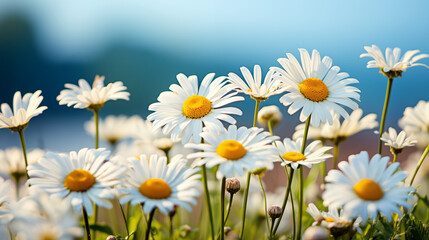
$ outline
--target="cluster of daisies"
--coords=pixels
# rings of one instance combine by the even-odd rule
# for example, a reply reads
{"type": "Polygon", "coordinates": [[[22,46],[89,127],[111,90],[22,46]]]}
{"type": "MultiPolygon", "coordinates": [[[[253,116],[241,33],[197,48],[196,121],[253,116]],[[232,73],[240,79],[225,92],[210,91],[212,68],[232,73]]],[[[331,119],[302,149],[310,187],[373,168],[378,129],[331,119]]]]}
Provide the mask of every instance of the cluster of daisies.
{"type": "MultiPolygon", "coordinates": [[[[266,221],[265,238],[274,239],[280,234],[286,233],[294,239],[327,239],[362,234],[361,226],[370,225],[382,217],[389,222],[395,221],[410,208],[414,193],[413,182],[429,150],[429,102],[421,101],[413,108],[407,108],[399,124],[403,130],[398,133],[394,128],[384,129],[388,102],[384,104],[379,133],[379,153],[372,156],[365,151],[349,156],[348,161],[338,161],[340,144],[356,133],[378,127],[377,114],[364,114],[357,104],[360,100],[360,90],[354,86],[358,81],[334,66],[331,57],[321,57],[317,50],[299,49],[300,61],[291,52],[278,59],[280,67],[271,67],[263,77],[260,65],[255,65],[252,71],[245,67],[240,68],[242,74],[230,73],[226,76],[215,77],[214,73],[207,74],[199,83],[197,76],[177,75],[177,83],[170,86],[148,109],[153,112],[145,120],[139,116],[110,116],[100,119],[99,113],[108,100],[129,100],[127,89],[120,81],[106,85],[104,76],[96,76],[91,86],[86,80],[80,79],[77,85],[67,83],[57,98],[59,104],[92,111],[95,116],[83,126],[95,138],[95,148],[86,148],[66,153],[46,152],[37,148],[28,152],[25,144],[24,131],[31,118],[43,113],[47,106],[40,106],[43,99],[40,90],[23,96],[17,91],[13,99],[13,110],[6,102],[1,105],[0,128],[6,128],[19,134],[21,148],[0,149],[0,239],[74,239],[86,235],[87,239],[96,238],[99,208],[110,209],[117,205],[122,213],[113,224],[124,224],[126,233],[117,233],[107,239],[158,239],[156,235],[165,231],[153,231],[156,211],[170,219],[170,227],[165,229],[170,239],[175,238],[180,226],[173,227],[173,218],[184,219],[175,214],[180,206],[191,213],[193,219],[200,214],[194,212],[201,195],[206,196],[199,202],[205,222],[206,234],[186,231],[184,237],[216,239],[234,236],[243,239],[253,239],[249,232],[253,227],[245,222],[256,210],[266,221]],[[276,95],[282,95],[279,99],[291,116],[299,111],[299,119],[303,124],[296,126],[293,136],[282,140],[272,131],[282,121],[282,111],[276,106],[261,106],[262,102],[276,95]],[[397,159],[404,147],[415,146],[423,150],[419,162],[411,169],[414,173],[409,184],[405,184],[407,173],[400,169],[397,159]],[[240,109],[228,105],[244,100],[248,95],[255,104],[252,126],[240,126],[233,116],[244,114],[240,109]],[[264,174],[275,168],[283,167],[287,177],[284,185],[271,192],[265,191],[264,174]],[[323,204],[329,211],[316,207],[319,185],[312,183],[304,189],[305,181],[316,180],[320,174],[323,204]],[[134,213],[140,207],[145,224],[128,224],[134,213]],[[381,155],[381,142],[390,147],[393,159],[381,155]],[[304,178],[304,167],[312,169],[316,166],[316,179],[311,179],[312,172],[304,178]],[[304,220],[306,212],[314,218],[313,227],[308,227],[304,220]],[[241,207],[232,207],[234,196],[238,196],[242,203],[241,207]],[[110,150],[99,148],[99,139],[109,144],[110,150]],[[326,160],[333,158],[332,169],[327,173],[326,160]],[[139,236],[138,225],[144,225],[145,233],[139,236]],[[213,202],[218,202],[220,209],[215,209],[213,202]]],[[[367,68],[379,68],[381,73],[388,78],[388,95],[394,79],[413,66],[428,66],[416,62],[429,56],[416,50],[406,52],[401,58],[399,49],[386,49],[385,57],[374,44],[360,57],[373,57],[367,68]]]]}

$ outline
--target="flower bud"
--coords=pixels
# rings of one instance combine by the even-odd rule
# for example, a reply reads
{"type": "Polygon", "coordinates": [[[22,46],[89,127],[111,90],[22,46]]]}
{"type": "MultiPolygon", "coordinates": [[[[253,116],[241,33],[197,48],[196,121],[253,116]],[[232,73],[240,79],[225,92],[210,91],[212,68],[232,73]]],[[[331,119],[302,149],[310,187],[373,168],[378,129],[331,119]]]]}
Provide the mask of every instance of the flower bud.
{"type": "Polygon", "coordinates": [[[328,230],[326,228],[318,226],[312,226],[308,228],[307,229],[303,235],[303,240],[329,240],[330,238],[330,234],[328,230]]]}
{"type": "Polygon", "coordinates": [[[273,127],[273,128],[279,124],[282,119],[282,115],[278,107],[274,105],[270,105],[272,106],[268,106],[264,107],[259,111],[258,116],[258,120],[259,124],[263,126],[267,126],[268,125],[268,121],[271,121],[271,127],[273,127]]]}
{"type": "Polygon", "coordinates": [[[273,219],[279,218],[281,216],[282,212],[282,208],[279,206],[271,206],[268,210],[268,212],[269,216],[273,219]]]}
{"type": "Polygon", "coordinates": [[[240,181],[236,178],[230,178],[226,179],[226,189],[230,194],[234,194],[240,190],[240,181]]]}

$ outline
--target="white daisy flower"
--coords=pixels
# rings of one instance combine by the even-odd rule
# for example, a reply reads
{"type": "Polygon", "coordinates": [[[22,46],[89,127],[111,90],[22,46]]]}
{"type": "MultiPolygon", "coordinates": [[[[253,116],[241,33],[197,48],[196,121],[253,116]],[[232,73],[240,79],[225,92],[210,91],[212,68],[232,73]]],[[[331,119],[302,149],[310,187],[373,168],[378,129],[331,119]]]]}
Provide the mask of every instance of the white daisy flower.
{"type": "Polygon", "coordinates": [[[6,103],[1,104],[0,123],[0,128],[7,128],[13,131],[20,131],[26,128],[30,119],[42,113],[42,112],[48,108],[45,106],[39,106],[43,99],[43,96],[40,96],[42,90],[39,90],[34,93],[28,93],[21,97],[21,92],[17,91],[14,95],[13,100],[13,112],[10,106],[6,103]]]}
{"type": "Polygon", "coordinates": [[[268,126],[268,121],[270,121],[271,125],[271,127],[275,127],[276,126],[281,122],[282,118],[282,114],[277,106],[273,105],[269,106],[266,106],[260,109],[258,113],[258,117],[257,119],[259,124],[265,127],[268,126]]]}
{"type": "Polygon", "coordinates": [[[358,83],[357,79],[349,78],[349,74],[342,72],[341,74],[339,66],[332,66],[332,59],[326,56],[321,60],[319,52],[314,49],[311,58],[306,49],[299,49],[301,56],[301,65],[292,54],[287,53],[287,58],[279,58],[278,61],[284,69],[277,68],[273,68],[278,74],[278,78],[286,85],[289,92],[280,98],[280,102],[286,106],[290,106],[287,113],[293,114],[302,108],[299,120],[303,122],[311,115],[311,123],[314,127],[318,127],[320,123],[328,122],[332,125],[333,117],[330,113],[331,109],[348,120],[349,115],[340,104],[355,110],[359,105],[351,99],[360,100],[360,90],[348,84],[358,83]]]}
{"type": "MultiPolygon", "coordinates": [[[[326,123],[322,124],[317,128],[310,126],[308,133],[308,138],[315,139],[320,139],[334,141],[332,142],[344,140],[353,135],[361,131],[368,129],[372,129],[378,126],[378,122],[376,121],[377,115],[375,114],[368,114],[362,118],[363,113],[362,109],[358,108],[351,113],[349,119],[344,119],[342,123],[340,123],[340,117],[337,113],[332,113],[334,117],[333,118],[333,124],[326,123]]],[[[302,138],[304,134],[305,124],[300,124],[295,128],[295,132],[293,135],[293,139],[302,138]]]]}
{"type": "Polygon", "coordinates": [[[196,158],[195,165],[200,166],[205,164],[208,169],[218,165],[217,176],[220,180],[223,177],[229,178],[243,175],[245,171],[252,171],[258,168],[265,168],[269,170],[273,168],[273,162],[277,157],[273,146],[271,145],[274,140],[279,139],[276,136],[272,137],[269,132],[265,132],[260,128],[251,128],[241,127],[237,129],[237,125],[231,125],[227,128],[220,131],[214,128],[205,127],[200,136],[204,139],[204,143],[198,144],[189,143],[184,146],[203,151],[189,154],[187,158],[196,158]]]}
{"type": "Polygon", "coordinates": [[[119,100],[117,99],[129,100],[129,93],[125,91],[127,89],[121,81],[110,83],[106,86],[104,84],[105,77],[103,76],[96,75],[93,84],[92,88],[86,80],[82,79],[79,80],[79,86],[72,84],[65,84],[66,89],[61,91],[57,98],[60,105],[66,105],[69,107],[74,105],[74,108],[86,109],[97,111],[105,105],[103,104],[109,100],[119,100]]]}
{"type": "MultiPolygon", "coordinates": [[[[164,135],[160,129],[154,129],[152,122],[148,120],[144,120],[140,118],[135,118],[134,125],[135,131],[131,134],[134,139],[142,144],[149,144],[163,151],[169,151],[173,146],[176,142],[172,141],[169,135],[164,135]]],[[[145,155],[150,155],[149,153],[145,155]]]]}
{"type": "Polygon", "coordinates": [[[397,132],[394,128],[389,127],[389,131],[383,133],[381,139],[386,144],[384,145],[389,146],[396,151],[401,151],[403,148],[408,147],[414,146],[417,142],[417,140],[415,140],[411,137],[407,137],[406,133],[402,130],[398,135],[397,132]]]}
{"type": "Polygon", "coordinates": [[[154,155],[149,156],[142,155],[138,158],[129,159],[131,166],[126,173],[126,180],[123,188],[119,188],[118,191],[125,194],[120,200],[121,204],[129,202],[133,205],[142,204],[144,213],[149,213],[155,208],[159,209],[163,214],[167,215],[173,210],[175,205],[183,207],[190,212],[192,210],[190,204],[196,205],[196,199],[200,194],[199,190],[201,183],[198,179],[200,178],[200,174],[195,174],[200,169],[192,169],[186,166],[186,161],[181,154],[173,157],[171,163],[167,165],[167,158],[154,155]]]}
{"type": "Polygon", "coordinates": [[[380,49],[375,45],[370,46],[365,46],[364,48],[367,52],[360,55],[360,57],[370,57],[374,60],[369,61],[366,68],[380,68],[380,72],[384,74],[389,77],[388,74],[392,77],[396,77],[401,76],[401,73],[406,71],[406,69],[411,67],[418,66],[423,66],[429,68],[427,65],[420,63],[415,63],[424,58],[428,58],[429,54],[417,54],[421,51],[417,50],[413,50],[407,51],[401,58],[401,52],[400,48],[393,48],[393,52],[391,48],[386,48],[384,57],[380,49]]]}
{"type": "Polygon", "coordinates": [[[125,169],[121,166],[112,164],[108,159],[110,152],[102,148],[98,149],[90,149],[84,148],[77,152],[73,151],[68,155],[49,152],[35,164],[28,167],[28,172],[31,178],[29,181],[31,188],[36,188],[48,193],[54,198],[58,199],[62,199],[72,206],[76,212],[80,211],[83,206],[90,216],[93,212],[93,203],[99,206],[110,208],[112,207],[111,203],[105,199],[110,199],[114,197],[112,187],[120,183],[118,178],[125,169]]]}
{"type": "Polygon", "coordinates": [[[276,141],[276,148],[279,155],[280,155],[283,162],[280,164],[283,166],[290,164],[293,169],[297,169],[301,165],[311,168],[313,164],[316,164],[324,161],[328,158],[332,157],[331,153],[330,155],[325,153],[333,147],[322,146],[322,142],[318,140],[314,141],[307,145],[304,151],[304,154],[301,154],[302,143],[303,139],[301,138],[294,141],[286,137],[283,141],[276,141]]]}
{"type": "Polygon", "coordinates": [[[343,207],[346,215],[352,218],[359,216],[366,222],[368,217],[375,219],[379,213],[390,222],[392,219],[392,213],[402,214],[401,207],[408,208],[412,207],[406,200],[414,198],[409,194],[415,190],[413,187],[406,187],[402,181],[407,177],[407,173],[397,170],[400,164],[396,162],[391,164],[387,167],[389,161],[389,157],[382,157],[378,154],[374,155],[370,161],[367,151],[363,151],[359,154],[349,156],[349,162],[343,161],[338,164],[339,170],[331,170],[326,177],[326,189],[322,196],[324,205],[334,208],[339,208],[343,207]]]}
{"type": "Polygon", "coordinates": [[[403,117],[399,121],[399,125],[406,133],[412,137],[417,140],[417,146],[424,149],[425,147],[429,145],[429,102],[424,102],[426,101],[420,100],[414,108],[408,107],[405,109],[403,117]]]}
{"type": "MultiPolygon", "coordinates": [[[[350,218],[344,214],[344,212],[342,209],[339,213],[339,210],[334,208],[329,208],[329,212],[322,212],[312,203],[310,203],[306,211],[313,217],[315,221],[312,225],[320,225],[331,230],[331,233],[336,231],[332,231],[331,229],[337,229],[347,228],[352,226],[352,230],[362,233],[362,231],[359,225],[363,221],[359,216],[355,219],[350,218]]],[[[337,230],[337,232],[341,232],[339,231],[337,230]]]]}
{"type": "Polygon", "coordinates": [[[264,83],[261,83],[262,76],[261,69],[259,65],[254,65],[253,77],[249,70],[245,67],[241,67],[240,69],[245,80],[245,83],[236,73],[228,73],[228,80],[232,85],[236,91],[243,93],[250,96],[254,99],[258,101],[263,101],[267,100],[270,96],[275,95],[282,93],[285,89],[281,85],[280,81],[274,80],[273,76],[274,70],[269,70],[264,79],[264,83]]]}
{"type": "Polygon", "coordinates": [[[182,143],[188,143],[193,136],[193,142],[198,143],[201,141],[200,133],[202,132],[203,124],[208,127],[216,127],[219,129],[224,128],[220,120],[226,121],[230,124],[235,124],[236,120],[228,114],[242,115],[242,111],[234,107],[223,107],[226,105],[233,102],[244,100],[242,96],[235,96],[237,92],[229,93],[231,89],[231,85],[226,85],[225,77],[219,77],[211,81],[214,77],[214,73],[210,73],[204,77],[199,88],[197,77],[194,75],[187,77],[183,74],[178,74],[177,77],[180,85],[172,84],[169,91],[162,92],[158,98],[158,102],[150,105],[148,110],[155,111],[146,118],[153,122],[154,130],[162,128],[163,133],[167,135],[171,133],[172,140],[175,141],[182,137],[182,143]]]}
{"type": "MultiPolygon", "coordinates": [[[[129,117],[122,115],[118,116],[110,115],[104,118],[99,120],[99,132],[100,138],[109,143],[113,145],[117,143],[120,140],[130,137],[133,133],[135,129],[133,127],[134,117],[129,117]]],[[[93,118],[89,121],[85,122],[84,126],[86,131],[93,136],[95,136],[95,127],[94,120],[93,118]]]]}
{"type": "MultiPolygon", "coordinates": [[[[19,183],[20,178],[25,178],[26,174],[26,170],[25,163],[22,150],[16,147],[11,147],[13,148],[8,148],[4,150],[0,150],[0,176],[5,178],[12,179],[19,183]]],[[[37,162],[40,158],[44,156],[45,152],[40,149],[35,149],[27,152],[28,164],[31,165],[37,162]]]]}

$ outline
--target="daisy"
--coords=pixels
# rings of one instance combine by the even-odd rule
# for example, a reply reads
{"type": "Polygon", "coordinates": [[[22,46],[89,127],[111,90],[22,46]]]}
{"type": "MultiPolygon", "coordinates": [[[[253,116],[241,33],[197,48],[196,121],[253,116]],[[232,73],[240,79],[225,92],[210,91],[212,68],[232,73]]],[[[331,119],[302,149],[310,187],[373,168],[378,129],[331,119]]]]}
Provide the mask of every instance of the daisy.
{"type": "Polygon", "coordinates": [[[20,131],[24,130],[27,126],[29,121],[34,117],[42,113],[42,112],[48,108],[45,106],[39,106],[43,99],[43,96],[40,96],[42,90],[39,90],[34,93],[28,93],[21,97],[21,92],[17,91],[14,95],[13,100],[13,111],[7,103],[3,103],[1,106],[0,121],[0,128],[7,128],[13,131],[20,131]]]}
{"type": "MultiPolygon", "coordinates": [[[[332,142],[340,142],[357,133],[364,130],[368,129],[372,129],[379,125],[377,121],[376,122],[377,114],[368,114],[362,118],[363,113],[362,109],[358,108],[351,113],[349,119],[344,119],[342,123],[340,121],[340,117],[337,113],[332,113],[334,117],[333,118],[333,124],[326,123],[322,124],[317,128],[310,126],[308,137],[314,139],[328,140],[332,142]]],[[[296,127],[295,132],[293,135],[293,139],[302,138],[304,133],[305,124],[301,124],[296,127]]]]}
{"type": "Polygon", "coordinates": [[[279,99],[284,106],[290,106],[287,113],[293,114],[302,108],[300,116],[300,121],[305,121],[311,114],[311,125],[318,127],[320,123],[328,122],[332,125],[333,119],[330,113],[330,109],[347,119],[349,115],[340,104],[351,108],[352,110],[357,109],[358,104],[351,99],[360,100],[360,90],[348,84],[358,83],[357,79],[349,78],[348,73],[339,73],[340,69],[338,66],[332,66],[332,59],[326,56],[321,60],[320,53],[314,49],[311,58],[306,49],[299,49],[301,56],[301,65],[292,54],[287,53],[287,58],[279,58],[278,62],[282,65],[283,69],[279,68],[272,68],[278,72],[277,77],[288,86],[287,93],[279,99]]]}
{"type": "Polygon", "coordinates": [[[284,138],[283,143],[280,141],[276,141],[276,148],[279,155],[280,155],[283,162],[280,164],[283,166],[290,164],[293,169],[297,169],[301,165],[311,168],[313,164],[316,164],[324,161],[328,158],[332,157],[331,153],[330,155],[325,153],[333,147],[322,146],[321,141],[317,140],[310,143],[305,149],[303,154],[301,154],[302,143],[303,139],[301,138],[294,141],[288,138],[284,138]]]}
{"type": "Polygon", "coordinates": [[[264,79],[264,83],[261,83],[262,76],[261,75],[261,69],[259,65],[254,65],[253,76],[249,70],[245,67],[241,67],[240,69],[245,80],[245,82],[237,75],[234,73],[228,73],[228,80],[232,85],[236,91],[243,93],[249,96],[258,101],[263,101],[267,100],[270,96],[275,95],[282,93],[285,89],[281,85],[280,81],[274,80],[273,76],[274,70],[269,70],[264,79]]]}
{"type": "Polygon", "coordinates": [[[399,121],[399,125],[407,134],[411,136],[418,141],[417,146],[424,149],[424,148],[429,145],[429,102],[424,102],[426,101],[420,100],[414,108],[408,107],[405,109],[403,117],[399,121]]]}
{"type": "MultiPolygon", "coordinates": [[[[23,156],[22,150],[16,147],[11,147],[13,148],[8,148],[4,150],[0,150],[0,176],[6,178],[13,179],[18,185],[21,179],[26,176],[26,171],[25,162],[23,156]]],[[[40,149],[35,149],[28,152],[28,164],[31,165],[37,162],[40,158],[44,156],[45,152],[40,149]]]]}
{"type": "MultiPolygon", "coordinates": [[[[134,130],[133,125],[134,117],[118,116],[108,115],[104,120],[100,120],[99,125],[100,132],[100,136],[104,141],[108,142],[112,145],[115,145],[118,141],[129,137],[133,134],[134,130]]],[[[95,136],[96,132],[95,128],[94,119],[86,122],[84,125],[86,131],[93,136],[95,136]]]]}
{"type": "Polygon", "coordinates": [[[355,218],[360,215],[365,223],[368,217],[375,219],[379,213],[390,222],[392,220],[391,213],[401,214],[401,207],[408,208],[412,207],[406,200],[414,198],[409,194],[415,190],[413,187],[405,187],[403,181],[408,174],[398,169],[399,163],[393,163],[387,166],[390,157],[382,157],[378,154],[374,155],[370,161],[367,151],[362,151],[360,154],[349,156],[349,162],[343,161],[338,164],[339,170],[331,170],[326,177],[326,189],[322,196],[324,205],[334,208],[338,208],[343,207],[346,215],[355,218]]]}
{"type": "Polygon", "coordinates": [[[135,158],[129,159],[131,167],[126,171],[125,175],[126,180],[123,187],[117,190],[125,195],[120,200],[121,205],[129,201],[133,205],[142,204],[144,213],[149,213],[156,208],[160,210],[163,214],[167,215],[173,210],[175,205],[183,207],[188,211],[191,211],[190,203],[194,205],[197,203],[196,199],[200,194],[199,189],[201,184],[199,180],[200,175],[194,174],[200,169],[192,169],[186,166],[186,160],[180,155],[176,155],[172,160],[170,164],[167,164],[167,158],[154,155],[148,156],[140,154],[139,158],[135,158]]]}
{"type": "Polygon", "coordinates": [[[393,52],[391,48],[386,48],[384,57],[380,49],[375,45],[370,46],[365,46],[364,48],[367,52],[360,55],[360,57],[370,57],[374,60],[369,61],[366,68],[379,68],[381,73],[385,75],[390,78],[401,76],[404,71],[408,68],[416,66],[423,66],[429,68],[427,65],[420,63],[415,63],[424,58],[428,58],[429,54],[417,54],[421,51],[417,50],[412,50],[408,51],[400,58],[401,52],[400,48],[393,48],[393,52]]]}
{"type": "Polygon", "coordinates": [[[104,106],[105,102],[109,100],[119,100],[117,99],[129,100],[129,93],[125,91],[127,89],[121,81],[110,83],[106,86],[104,84],[105,77],[103,76],[96,75],[93,84],[92,88],[86,80],[82,79],[79,80],[79,86],[71,84],[65,84],[66,89],[61,91],[57,98],[60,105],[66,105],[69,107],[74,105],[74,108],[78,108],[82,109],[86,108],[90,110],[97,111],[104,106]]]}
{"type": "Polygon", "coordinates": [[[390,146],[390,148],[394,150],[396,152],[400,151],[399,152],[403,150],[403,148],[413,146],[418,142],[411,137],[407,137],[406,133],[402,130],[398,135],[396,130],[395,129],[390,127],[388,132],[384,132],[382,136],[381,140],[385,142],[385,145],[390,146]]]}
{"type": "Polygon", "coordinates": [[[235,125],[231,125],[227,128],[220,131],[214,128],[205,127],[201,135],[204,140],[203,144],[196,144],[190,143],[185,145],[185,147],[192,148],[202,151],[194,153],[188,155],[188,158],[194,158],[198,159],[194,162],[197,166],[206,165],[208,169],[218,165],[217,176],[220,180],[223,177],[230,178],[237,175],[242,176],[245,171],[252,171],[258,168],[266,168],[269,170],[273,168],[273,162],[276,158],[274,147],[270,144],[279,137],[272,137],[269,132],[265,132],[260,128],[251,128],[241,127],[239,128],[235,125]]]}
{"type": "Polygon", "coordinates": [[[178,74],[177,77],[180,85],[174,84],[170,86],[170,91],[166,91],[161,93],[158,98],[158,102],[150,105],[148,109],[155,112],[149,115],[147,119],[153,122],[154,130],[162,128],[163,133],[167,135],[171,133],[172,140],[175,141],[182,137],[182,143],[188,143],[192,136],[195,143],[199,143],[201,140],[200,134],[204,125],[208,127],[215,127],[219,129],[224,128],[220,120],[226,121],[230,124],[235,124],[236,120],[228,114],[242,115],[242,111],[234,107],[223,107],[226,105],[233,102],[244,100],[244,97],[236,96],[237,92],[228,93],[232,90],[230,85],[226,85],[225,77],[219,77],[213,80],[215,73],[210,73],[204,77],[199,88],[197,77],[193,75],[188,77],[183,74],[178,74]]]}
{"type": "Polygon", "coordinates": [[[282,119],[282,114],[277,106],[273,105],[269,106],[266,106],[260,109],[260,111],[258,113],[258,119],[259,124],[265,127],[266,126],[276,127],[281,121],[282,119]]]}
{"type": "Polygon", "coordinates": [[[35,164],[29,166],[28,171],[31,178],[29,181],[31,188],[37,188],[50,194],[52,198],[62,199],[72,206],[77,213],[83,206],[90,216],[93,212],[93,204],[108,208],[112,207],[111,203],[105,199],[112,199],[114,195],[111,188],[120,182],[118,178],[124,170],[121,166],[112,164],[108,159],[110,152],[102,148],[98,149],[90,149],[84,148],[77,152],[73,151],[68,155],[49,152],[35,164]]]}

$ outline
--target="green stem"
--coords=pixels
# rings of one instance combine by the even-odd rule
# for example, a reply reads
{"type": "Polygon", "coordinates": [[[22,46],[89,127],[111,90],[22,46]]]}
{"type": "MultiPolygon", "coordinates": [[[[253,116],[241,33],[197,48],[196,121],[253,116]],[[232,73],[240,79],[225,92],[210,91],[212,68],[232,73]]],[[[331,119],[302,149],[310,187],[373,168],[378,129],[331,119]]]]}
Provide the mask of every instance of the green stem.
{"type": "MultiPolygon", "coordinates": [[[[289,174],[288,184],[286,190],[284,198],[282,205],[282,211],[280,216],[277,221],[276,225],[273,232],[273,236],[275,236],[276,233],[285,211],[289,195],[292,197],[291,189],[293,177],[294,170],[292,167],[291,170],[289,174]]],[[[287,175],[287,169],[285,165],[285,171],[287,175]]]]}
{"type": "Polygon", "coordinates": [[[421,159],[420,159],[418,164],[414,172],[414,173],[410,182],[410,186],[412,186],[413,183],[417,173],[427,155],[429,151],[429,144],[424,151],[424,153],[422,155],[421,159]]]}
{"type": "Polygon", "coordinates": [[[256,101],[255,105],[254,118],[253,123],[253,127],[256,127],[257,125],[257,118],[259,110],[260,105],[260,101],[258,100],[254,100],[256,101]]]}
{"type": "Polygon", "coordinates": [[[98,149],[99,147],[99,110],[93,110],[94,114],[95,128],[95,148],[98,149]]]}
{"type": "Polygon", "coordinates": [[[271,225],[269,238],[270,240],[273,239],[273,228],[275,221],[275,220],[273,217],[272,220],[271,225]]]}
{"type": "Polygon", "coordinates": [[[293,235],[292,239],[294,239],[296,235],[296,219],[295,210],[293,196],[292,191],[290,194],[291,202],[292,214],[293,226],[292,230],[293,228],[293,235]]]}
{"type": "Polygon", "coordinates": [[[23,130],[19,130],[21,131],[18,131],[20,139],[22,149],[25,163],[26,171],[27,180],[31,178],[29,177],[27,167],[28,169],[28,163],[26,150],[26,146],[24,137],[23,130]]]}
{"type": "Polygon", "coordinates": [[[244,196],[243,210],[242,219],[242,224],[241,228],[240,239],[245,239],[243,238],[244,236],[245,223],[246,217],[246,212],[248,196],[249,189],[251,177],[251,173],[249,172],[248,171],[247,180],[244,196]]]}
{"type": "Polygon", "coordinates": [[[393,162],[392,160],[393,163],[397,161],[398,154],[397,153],[393,153],[393,162]]]}
{"type": "Polygon", "coordinates": [[[334,144],[333,153],[333,162],[332,169],[336,169],[337,167],[339,155],[339,147],[340,143],[339,142],[335,142],[334,144]]]}
{"type": "Polygon", "coordinates": [[[146,240],[149,240],[149,236],[151,231],[151,227],[152,223],[156,208],[155,208],[150,212],[149,217],[149,219],[147,223],[147,227],[145,237],[146,240]]]}
{"type": "Polygon", "coordinates": [[[224,177],[222,178],[221,187],[221,210],[220,208],[221,214],[221,219],[220,217],[221,225],[221,235],[220,233],[221,240],[224,240],[225,236],[224,231],[224,221],[225,199],[225,193],[226,177],[224,177]]]}
{"type": "Polygon", "coordinates": [[[170,216],[169,217],[169,226],[170,224],[169,229],[169,239],[174,239],[174,235],[173,232],[174,234],[173,227],[173,221],[174,215],[170,216]]]}
{"type": "Polygon", "coordinates": [[[274,136],[273,133],[272,127],[271,120],[268,120],[267,123],[268,129],[271,134],[271,136],[274,136]]]}
{"type": "Polygon", "coordinates": [[[259,182],[263,193],[264,201],[265,215],[267,227],[267,230],[270,229],[269,223],[269,219],[267,205],[267,200],[265,191],[263,185],[262,181],[260,176],[258,176],[259,182]]]}
{"type": "Polygon", "coordinates": [[[128,225],[127,219],[121,204],[120,203],[118,199],[118,204],[120,208],[124,221],[125,226],[126,228],[127,236],[131,235],[129,234],[128,225]]]}
{"type": "Polygon", "coordinates": [[[224,220],[224,225],[226,225],[227,220],[229,216],[231,210],[233,199],[234,194],[230,194],[230,200],[226,216],[224,220]]]}
{"type": "Polygon", "coordinates": [[[83,206],[82,208],[83,212],[83,216],[85,225],[86,234],[87,236],[87,240],[91,240],[91,235],[89,225],[88,219],[88,215],[86,210],[83,206]]]}
{"type": "Polygon", "coordinates": [[[322,161],[324,162],[321,162],[320,167],[321,165],[320,170],[322,172],[320,172],[322,180],[325,185],[326,181],[325,183],[326,169],[326,161],[322,161]]]}
{"type": "MultiPolygon", "coordinates": [[[[98,207],[95,203],[94,206],[94,225],[98,224],[97,223],[98,217],[98,207]]],[[[95,239],[96,239],[96,235],[97,233],[95,229],[92,230],[92,235],[94,238],[95,239]]]]}
{"type": "Polygon", "coordinates": [[[384,131],[384,129],[386,117],[387,110],[389,102],[391,90],[392,88],[393,78],[388,78],[388,83],[386,91],[385,100],[382,115],[379,132],[379,141],[378,150],[378,154],[381,154],[382,152],[382,142],[381,138],[384,131]]]}
{"type": "Polygon", "coordinates": [[[207,182],[207,175],[206,166],[204,165],[203,164],[201,168],[202,170],[203,182],[204,186],[206,202],[209,214],[209,218],[210,224],[211,234],[212,240],[214,240],[214,230],[213,217],[211,203],[210,199],[210,195],[207,182]]]}

